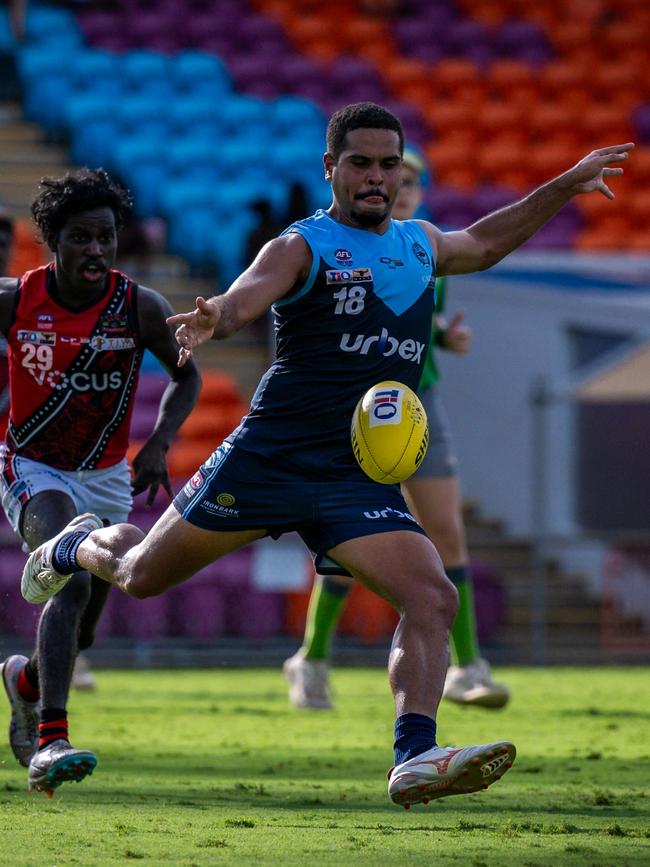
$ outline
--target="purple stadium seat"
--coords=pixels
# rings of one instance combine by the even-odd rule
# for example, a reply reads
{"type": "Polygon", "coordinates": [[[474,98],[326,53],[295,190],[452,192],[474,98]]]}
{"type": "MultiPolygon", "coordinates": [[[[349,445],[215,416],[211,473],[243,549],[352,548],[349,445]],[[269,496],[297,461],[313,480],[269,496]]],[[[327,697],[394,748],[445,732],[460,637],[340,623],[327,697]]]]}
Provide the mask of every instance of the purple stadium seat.
{"type": "Polygon", "coordinates": [[[640,140],[645,143],[650,142],[650,103],[648,104],[642,105],[633,110],[632,117],[632,122],[640,140]]]}
{"type": "Polygon", "coordinates": [[[135,404],[131,423],[130,434],[131,439],[136,440],[145,440],[150,436],[157,418],[158,412],[157,404],[139,403],[135,404]]]}
{"type": "Polygon", "coordinates": [[[226,606],[224,593],[214,581],[210,584],[196,582],[193,578],[170,591],[172,602],[169,624],[169,634],[188,637],[195,640],[208,641],[224,635],[226,620],[226,606]]]}
{"type": "Polygon", "coordinates": [[[116,592],[111,602],[111,633],[115,635],[124,636],[144,641],[148,641],[166,635],[168,630],[170,598],[169,593],[145,599],[134,599],[121,592],[116,592]]]}
{"type": "Polygon", "coordinates": [[[395,114],[400,120],[403,126],[407,140],[421,146],[425,145],[430,138],[431,133],[428,124],[417,108],[413,105],[409,103],[392,100],[384,100],[383,104],[387,109],[395,114]]]}
{"type": "Polygon", "coordinates": [[[169,380],[165,374],[149,373],[144,373],[140,375],[136,395],[136,403],[153,404],[157,406],[169,380]]]}
{"type": "Polygon", "coordinates": [[[508,204],[512,203],[517,197],[511,190],[503,187],[486,185],[479,188],[473,195],[477,216],[485,215],[501,208],[508,204]]]}
{"type": "Polygon", "coordinates": [[[468,52],[480,48],[493,54],[492,47],[492,34],[489,28],[477,20],[467,19],[458,19],[450,22],[445,39],[450,53],[458,56],[467,57],[468,52]]]}
{"type": "Polygon", "coordinates": [[[495,43],[498,53],[506,58],[528,60],[528,62],[546,62],[553,54],[553,50],[542,28],[534,22],[516,19],[509,19],[502,24],[495,34],[495,43]]]}
{"type": "Polygon", "coordinates": [[[15,635],[30,642],[34,639],[36,632],[36,626],[40,612],[42,606],[35,606],[28,603],[22,598],[20,591],[20,578],[27,556],[17,545],[3,549],[0,558],[0,633],[15,635]]]}
{"type": "Polygon", "coordinates": [[[443,227],[454,228],[464,227],[472,223],[477,216],[472,194],[451,187],[435,186],[426,194],[426,203],[432,213],[433,222],[443,227]]]}
{"type": "Polygon", "coordinates": [[[254,590],[231,591],[227,594],[226,627],[228,634],[255,640],[267,638],[282,632],[283,626],[283,612],[284,604],[282,595],[278,593],[263,592],[254,590]]]}

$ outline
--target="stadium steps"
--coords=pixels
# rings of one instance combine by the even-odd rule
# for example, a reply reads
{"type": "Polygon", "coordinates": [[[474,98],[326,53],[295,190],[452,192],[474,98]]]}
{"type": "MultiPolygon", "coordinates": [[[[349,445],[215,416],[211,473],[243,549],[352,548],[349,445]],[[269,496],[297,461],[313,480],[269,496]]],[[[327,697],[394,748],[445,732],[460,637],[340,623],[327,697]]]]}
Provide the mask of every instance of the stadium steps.
{"type": "MultiPolygon", "coordinates": [[[[534,548],[529,539],[509,539],[500,521],[482,519],[478,505],[471,503],[464,509],[471,560],[491,566],[501,578],[507,596],[506,619],[493,644],[484,648],[486,656],[494,663],[526,664],[536,662],[530,640],[534,626],[532,608],[533,602],[534,548]]],[[[546,593],[547,615],[545,661],[549,664],[565,664],[604,663],[613,661],[611,651],[604,647],[601,638],[601,603],[589,594],[582,576],[564,572],[550,559],[546,565],[546,593]]]]}
{"type": "Polygon", "coordinates": [[[0,199],[12,212],[18,218],[29,219],[29,206],[41,177],[48,174],[59,174],[70,166],[65,151],[60,146],[47,144],[43,141],[42,131],[34,124],[23,121],[21,107],[12,103],[0,104],[0,199]]]}

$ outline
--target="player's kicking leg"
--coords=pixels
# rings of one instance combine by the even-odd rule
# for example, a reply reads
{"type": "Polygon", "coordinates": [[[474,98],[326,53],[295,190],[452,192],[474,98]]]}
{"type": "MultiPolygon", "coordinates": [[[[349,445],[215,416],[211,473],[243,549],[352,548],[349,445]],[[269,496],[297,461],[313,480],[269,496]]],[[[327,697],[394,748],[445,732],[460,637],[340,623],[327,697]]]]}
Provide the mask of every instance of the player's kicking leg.
{"type": "Polygon", "coordinates": [[[516,749],[508,740],[459,749],[444,749],[437,746],[435,718],[443,689],[447,665],[449,633],[456,614],[457,594],[444,572],[442,563],[434,547],[423,534],[407,531],[393,531],[349,540],[338,545],[327,553],[360,581],[391,600],[400,614],[389,657],[389,676],[396,707],[395,738],[395,766],[389,774],[389,795],[393,801],[407,808],[414,804],[449,795],[474,792],[486,788],[501,777],[514,761],[516,749]]]}

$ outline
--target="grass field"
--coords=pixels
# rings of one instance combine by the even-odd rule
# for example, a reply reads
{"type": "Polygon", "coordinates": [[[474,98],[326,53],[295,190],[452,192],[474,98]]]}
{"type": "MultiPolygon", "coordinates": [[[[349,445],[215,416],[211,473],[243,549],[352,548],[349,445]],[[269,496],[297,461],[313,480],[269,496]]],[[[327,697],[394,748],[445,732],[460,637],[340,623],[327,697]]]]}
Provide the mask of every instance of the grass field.
{"type": "Polygon", "coordinates": [[[495,865],[650,865],[650,686],[645,669],[563,669],[504,669],[497,673],[512,686],[514,698],[507,710],[492,712],[443,705],[439,717],[439,743],[463,745],[501,738],[513,739],[520,753],[513,769],[487,792],[439,800],[404,812],[387,799],[385,774],[392,761],[392,709],[384,671],[342,668],[334,673],[338,708],[333,712],[299,712],[289,707],[281,674],[275,670],[240,670],[100,672],[97,694],[74,694],[70,707],[72,743],[97,750],[100,765],[82,784],[64,784],[53,798],[26,794],[26,773],[15,762],[7,745],[0,748],[0,864],[5,865],[254,865],[495,865]]]}

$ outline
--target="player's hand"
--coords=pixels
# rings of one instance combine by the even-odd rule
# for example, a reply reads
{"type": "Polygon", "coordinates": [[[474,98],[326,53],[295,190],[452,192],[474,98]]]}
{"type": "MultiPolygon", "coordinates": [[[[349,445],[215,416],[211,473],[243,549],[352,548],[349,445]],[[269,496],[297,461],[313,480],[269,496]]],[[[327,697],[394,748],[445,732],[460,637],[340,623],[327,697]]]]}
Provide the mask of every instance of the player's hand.
{"type": "Polygon", "coordinates": [[[210,304],[200,295],[196,299],[196,309],[189,313],[174,314],[166,319],[168,325],[176,326],[175,338],[180,346],[178,361],[178,366],[182,367],[192,355],[194,348],[210,339],[213,335],[215,326],[219,320],[219,312],[215,306],[210,304]]]}
{"type": "Polygon", "coordinates": [[[444,335],[442,345],[445,350],[460,354],[464,354],[468,352],[471,346],[472,334],[471,329],[463,323],[464,313],[462,310],[457,310],[454,314],[451,320],[443,332],[444,335]]]}
{"type": "Polygon", "coordinates": [[[566,173],[565,177],[571,182],[573,194],[586,193],[596,191],[600,192],[609,199],[614,199],[614,194],[607,185],[605,179],[614,176],[623,175],[623,167],[610,167],[614,163],[618,163],[626,160],[630,151],[635,147],[634,143],[629,142],[592,151],[566,173]]]}
{"type": "Polygon", "coordinates": [[[166,459],[166,448],[152,438],[145,443],[132,462],[133,476],[131,489],[134,496],[149,488],[145,505],[149,509],[153,504],[158,491],[161,486],[172,500],[174,495],[169,478],[166,459]]]}

